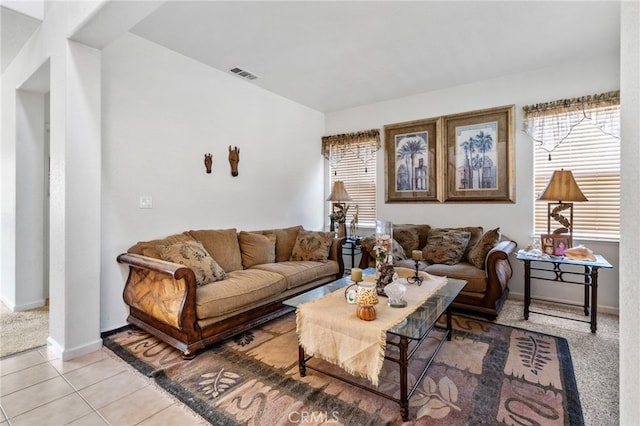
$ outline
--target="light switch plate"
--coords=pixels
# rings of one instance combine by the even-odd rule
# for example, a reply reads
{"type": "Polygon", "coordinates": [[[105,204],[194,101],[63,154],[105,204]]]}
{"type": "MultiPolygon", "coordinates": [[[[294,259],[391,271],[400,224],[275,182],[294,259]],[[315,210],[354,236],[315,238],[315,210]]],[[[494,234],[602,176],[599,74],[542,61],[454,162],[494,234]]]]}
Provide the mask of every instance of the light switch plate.
{"type": "Polygon", "coordinates": [[[139,199],[139,208],[142,209],[150,209],[153,207],[153,203],[152,196],[140,196],[139,199]]]}

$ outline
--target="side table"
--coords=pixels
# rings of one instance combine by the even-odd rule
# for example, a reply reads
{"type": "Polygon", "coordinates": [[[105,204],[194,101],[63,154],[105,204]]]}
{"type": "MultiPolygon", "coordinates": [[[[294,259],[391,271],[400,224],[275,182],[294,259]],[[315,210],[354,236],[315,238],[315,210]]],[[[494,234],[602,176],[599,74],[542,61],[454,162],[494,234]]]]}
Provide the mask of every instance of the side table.
{"type": "MultiPolygon", "coordinates": [[[[592,334],[597,331],[597,306],[598,272],[601,268],[610,269],[614,267],[600,255],[596,255],[596,261],[575,260],[557,256],[543,257],[533,256],[521,251],[517,253],[516,259],[524,262],[525,270],[525,286],[524,319],[528,320],[530,312],[545,315],[555,316],[571,320],[590,323],[592,334]],[[590,321],[583,321],[532,310],[530,308],[531,300],[541,300],[531,297],[531,279],[563,283],[584,285],[584,301],[583,306],[585,316],[590,316],[590,321]],[[583,267],[583,271],[575,270],[567,269],[568,266],[574,266],[583,267]],[[532,275],[532,271],[545,273],[547,275],[532,275]],[[578,281],[571,276],[583,277],[583,281],[578,281]]],[[[553,304],[562,302],[549,302],[553,304]]]]}
{"type": "Polygon", "coordinates": [[[348,237],[342,247],[342,253],[350,255],[351,261],[351,269],[355,268],[355,257],[357,254],[361,254],[362,246],[360,245],[360,241],[359,237],[355,237],[351,236],[353,237],[348,237]]]}

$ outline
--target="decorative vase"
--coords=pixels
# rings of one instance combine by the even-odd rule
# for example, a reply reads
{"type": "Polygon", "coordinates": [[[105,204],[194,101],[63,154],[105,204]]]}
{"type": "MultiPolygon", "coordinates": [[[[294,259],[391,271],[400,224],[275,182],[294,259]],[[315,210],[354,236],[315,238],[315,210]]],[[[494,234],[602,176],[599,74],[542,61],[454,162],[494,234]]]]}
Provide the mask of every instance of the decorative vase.
{"type": "Polygon", "coordinates": [[[403,299],[407,289],[405,285],[401,284],[397,278],[389,284],[384,287],[384,291],[388,298],[387,304],[392,307],[401,307],[406,306],[407,302],[403,299]]]}
{"type": "Polygon", "coordinates": [[[372,305],[368,306],[362,305],[358,305],[357,308],[356,313],[358,318],[367,321],[375,320],[376,316],[376,311],[375,306],[372,305]]]}
{"type": "Polygon", "coordinates": [[[343,222],[339,222],[337,225],[337,237],[340,238],[346,237],[346,224],[343,222]]]}
{"type": "Polygon", "coordinates": [[[376,221],[376,228],[375,232],[376,244],[376,284],[378,295],[384,295],[384,287],[392,282],[395,271],[393,265],[393,224],[389,221],[376,221]]]}

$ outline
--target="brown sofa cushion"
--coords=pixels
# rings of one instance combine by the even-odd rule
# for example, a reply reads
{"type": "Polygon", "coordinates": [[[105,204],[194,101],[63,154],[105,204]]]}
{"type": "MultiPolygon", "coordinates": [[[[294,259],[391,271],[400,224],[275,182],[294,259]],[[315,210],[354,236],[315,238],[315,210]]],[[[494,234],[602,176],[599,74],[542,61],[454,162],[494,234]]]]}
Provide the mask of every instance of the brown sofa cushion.
{"type": "Polygon", "coordinates": [[[470,238],[461,260],[462,262],[466,262],[468,258],[468,253],[477,243],[482,237],[483,233],[483,227],[460,227],[458,228],[451,228],[457,231],[466,231],[470,233],[470,238]]]}
{"type": "MultiPolygon", "coordinates": [[[[407,227],[414,229],[418,232],[418,236],[419,240],[417,249],[422,249],[426,245],[428,238],[428,234],[431,229],[431,226],[426,224],[394,224],[394,237],[395,239],[396,229],[407,227]]],[[[406,252],[407,256],[409,256],[412,254],[410,252],[406,252]]]]}
{"type": "MultiPolygon", "coordinates": [[[[375,260],[376,254],[374,248],[376,244],[376,240],[375,235],[372,234],[361,239],[360,242],[362,249],[367,251],[371,260],[370,266],[375,265],[375,260]]],[[[392,247],[392,253],[394,260],[403,260],[407,258],[407,257],[402,246],[394,239],[392,247]]]]}
{"type": "Polygon", "coordinates": [[[410,257],[413,250],[416,250],[420,248],[419,243],[419,235],[417,227],[409,225],[403,225],[395,226],[394,224],[393,233],[393,237],[402,247],[406,256],[410,257]]]}
{"type": "Polygon", "coordinates": [[[293,227],[263,231],[263,233],[272,233],[276,235],[276,262],[280,262],[289,261],[297,238],[298,232],[304,228],[300,225],[293,227]]]}
{"type": "Polygon", "coordinates": [[[462,291],[467,292],[471,292],[484,293],[487,289],[487,280],[485,271],[474,266],[466,262],[461,262],[454,265],[436,264],[427,266],[425,270],[429,273],[440,276],[445,276],[449,278],[466,280],[467,284],[462,291]]]}
{"type": "Polygon", "coordinates": [[[276,258],[276,235],[272,233],[259,234],[241,231],[238,235],[238,240],[241,253],[242,264],[245,269],[258,264],[270,263],[274,263],[276,258]]]}
{"type": "Polygon", "coordinates": [[[423,258],[428,262],[432,264],[443,264],[452,265],[460,262],[470,239],[470,232],[466,231],[459,231],[451,229],[443,229],[434,229],[430,231],[427,243],[423,250],[423,258]]]}
{"type": "Polygon", "coordinates": [[[243,269],[240,249],[236,229],[232,228],[221,230],[192,230],[188,232],[193,238],[201,242],[206,250],[227,273],[234,271],[243,269]]]}
{"type": "Polygon", "coordinates": [[[486,232],[477,243],[477,244],[468,251],[468,262],[478,268],[484,269],[486,256],[489,252],[500,240],[500,228],[496,228],[486,232]]]}
{"type": "Polygon", "coordinates": [[[158,259],[161,259],[161,255],[157,248],[160,246],[164,246],[187,241],[196,241],[187,231],[182,233],[169,236],[165,238],[144,242],[139,242],[127,250],[128,253],[141,255],[158,259]]]}
{"type": "Polygon", "coordinates": [[[334,234],[330,232],[314,231],[308,231],[303,229],[298,232],[295,244],[292,251],[291,261],[317,261],[326,262],[328,258],[330,249],[333,239],[334,234]]]}
{"type": "Polygon", "coordinates": [[[227,277],[225,272],[206,251],[201,243],[197,241],[184,241],[179,243],[163,246],[157,246],[157,249],[160,253],[162,260],[168,261],[184,265],[190,268],[194,271],[197,286],[201,286],[213,282],[226,279],[227,277]]]}

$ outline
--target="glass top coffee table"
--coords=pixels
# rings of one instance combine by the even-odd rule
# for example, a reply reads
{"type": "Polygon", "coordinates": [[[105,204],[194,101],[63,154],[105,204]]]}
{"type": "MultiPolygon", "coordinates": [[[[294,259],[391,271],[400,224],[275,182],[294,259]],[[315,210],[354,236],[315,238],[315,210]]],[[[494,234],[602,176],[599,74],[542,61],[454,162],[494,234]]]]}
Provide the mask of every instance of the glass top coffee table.
{"type": "MultiPolygon", "coordinates": [[[[422,380],[444,342],[451,339],[452,328],[451,319],[451,304],[467,283],[465,280],[448,279],[447,283],[439,289],[420,306],[397,325],[387,330],[387,344],[399,348],[391,354],[388,349],[384,358],[399,365],[400,374],[400,399],[352,379],[347,373],[340,375],[323,369],[318,365],[311,365],[307,362],[313,357],[306,355],[303,348],[299,345],[299,369],[301,376],[305,377],[307,368],[327,375],[393,401],[399,404],[403,420],[407,420],[409,412],[409,400],[422,380]],[[443,331],[442,335],[431,355],[426,361],[423,367],[410,390],[408,384],[408,370],[411,359],[435,327],[443,331]],[[444,313],[446,317],[446,328],[437,325],[437,321],[444,313]]],[[[282,302],[287,306],[296,307],[301,304],[315,300],[353,284],[347,276],[323,286],[282,302]]],[[[364,275],[372,275],[376,272],[371,268],[364,271],[364,275]]],[[[383,297],[380,303],[387,303],[383,297]]]]}

